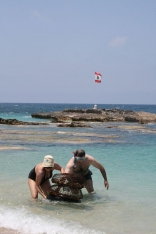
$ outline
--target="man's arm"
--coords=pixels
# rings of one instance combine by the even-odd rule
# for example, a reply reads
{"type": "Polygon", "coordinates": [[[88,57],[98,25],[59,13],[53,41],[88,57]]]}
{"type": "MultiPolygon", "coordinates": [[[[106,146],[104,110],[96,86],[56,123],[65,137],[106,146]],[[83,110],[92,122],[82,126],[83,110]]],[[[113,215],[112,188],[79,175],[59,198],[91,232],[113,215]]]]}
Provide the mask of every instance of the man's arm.
{"type": "Polygon", "coordinates": [[[104,184],[108,191],[109,185],[109,184],[107,180],[107,176],[105,168],[94,158],[90,156],[90,160],[91,164],[92,165],[100,170],[101,173],[104,179],[104,184]]]}

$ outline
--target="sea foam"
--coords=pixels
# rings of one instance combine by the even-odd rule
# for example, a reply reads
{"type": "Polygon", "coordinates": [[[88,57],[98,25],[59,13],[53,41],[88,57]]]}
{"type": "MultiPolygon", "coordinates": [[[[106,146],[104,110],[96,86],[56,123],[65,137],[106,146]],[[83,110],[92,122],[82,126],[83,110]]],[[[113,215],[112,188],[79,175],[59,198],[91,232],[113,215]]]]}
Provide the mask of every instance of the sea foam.
{"type": "Polygon", "coordinates": [[[67,221],[55,218],[51,218],[50,216],[46,215],[36,215],[29,211],[27,211],[25,207],[12,208],[0,207],[0,227],[15,230],[21,233],[26,234],[65,234],[63,233],[70,234],[79,234],[77,233],[86,234],[86,233],[93,234],[98,234],[102,233],[97,231],[86,228],[87,227],[83,228],[79,223],[67,221]]]}

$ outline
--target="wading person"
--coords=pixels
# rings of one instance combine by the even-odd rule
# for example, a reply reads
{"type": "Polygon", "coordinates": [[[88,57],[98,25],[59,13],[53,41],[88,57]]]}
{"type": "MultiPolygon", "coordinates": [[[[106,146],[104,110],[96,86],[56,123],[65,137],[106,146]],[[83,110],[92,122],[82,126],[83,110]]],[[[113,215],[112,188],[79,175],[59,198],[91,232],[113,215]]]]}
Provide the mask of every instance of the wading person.
{"type": "Polygon", "coordinates": [[[53,156],[49,155],[45,155],[43,163],[40,163],[35,166],[30,172],[28,176],[28,184],[30,189],[31,195],[33,199],[37,199],[38,197],[38,193],[44,198],[46,199],[47,193],[51,186],[49,179],[52,177],[53,171],[53,170],[57,170],[61,172],[62,173],[64,173],[64,168],[59,165],[58,163],[54,162],[53,156]]]}
{"type": "Polygon", "coordinates": [[[92,177],[91,178],[92,173],[89,169],[89,168],[91,165],[100,170],[101,173],[104,179],[104,185],[108,191],[109,185],[109,184],[107,180],[107,177],[105,169],[95,158],[89,155],[85,154],[85,151],[81,149],[80,149],[75,152],[74,151],[74,156],[70,159],[66,166],[65,171],[65,173],[78,173],[85,177],[86,180],[85,185],[86,190],[87,188],[88,193],[90,193],[94,191],[92,177]]]}

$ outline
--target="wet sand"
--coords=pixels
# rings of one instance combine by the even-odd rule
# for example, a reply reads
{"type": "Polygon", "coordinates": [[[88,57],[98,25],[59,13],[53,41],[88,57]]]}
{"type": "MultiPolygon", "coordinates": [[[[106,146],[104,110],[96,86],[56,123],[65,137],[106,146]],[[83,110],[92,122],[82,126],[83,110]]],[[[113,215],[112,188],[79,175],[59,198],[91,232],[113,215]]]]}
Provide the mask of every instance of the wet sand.
{"type": "Polygon", "coordinates": [[[1,227],[0,228],[0,234],[23,234],[19,232],[14,230],[1,227]]]}

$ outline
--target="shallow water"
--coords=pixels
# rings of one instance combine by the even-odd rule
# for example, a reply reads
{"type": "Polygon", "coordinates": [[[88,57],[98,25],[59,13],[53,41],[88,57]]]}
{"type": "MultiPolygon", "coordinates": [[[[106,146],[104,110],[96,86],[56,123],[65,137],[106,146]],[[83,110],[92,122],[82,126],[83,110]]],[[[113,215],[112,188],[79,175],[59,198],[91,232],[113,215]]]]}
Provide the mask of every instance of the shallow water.
{"type": "MultiPolygon", "coordinates": [[[[55,123],[47,126],[12,126],[0,125],[0,169],[1,173],[0,180],[1,185],[0,194],[0,226],[8,229],[12,229],[22,233],[42,234],[61,233],[108,233],[106,234],[133,233],[139,234],[156,233],[156,227],[155,221],[156,213],[156,202],[155,198],[156,192],[156,159],[155,155],[156,149],[156,124],[141,125],[126,123],[91,123],[93,128],[74,129],[68,128],[58,128],[55,123]],[[93,181],[95,190],[95,194],[87,194],[86,190],[82,189],[84,197],[80,203],[52,202],[45,200],[40,197],[37,201],[32,201],[27,183],[27,177],[29,172],[37,163],[42,162],[44,155],[48,154],[52,154],[58,163],[65,166],[72,155],[72,151],[82,147],[89,154],[95,157],[106,169],[110,187],[108,191],[104,188],[103,179],[99,171],[93,167],[89,168],[93,171],[93,181]]],[[[16,118],[22,119],[25,112],[29,112],[31,105],[24,108],[22,105],[22,111],[15,114],[16,118]]],[[[8,104],[6,109],[0,117],[5,117],[9,109],[13,104],[8,104]]],[[[42,108],[47,108],[46,104],[41,104],[42,108]]],[[[155,105],[152,110],[155,114],[156,106],[155,105]]],[[[52,108],[57,110],[57,104],[52,108]]],[[[147,106],[148,111],[152,106],[147,106]]],[[[136,109],[142,108],[137,106],[136,109]]],[[[64,108],[68,107],[64,104],[64,108]]],[[[83,108],[87,107],[84,104],[83,108]]]]}

